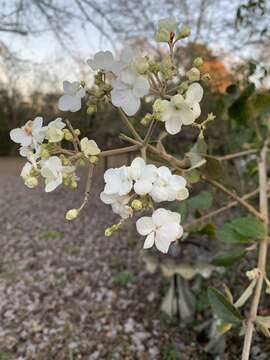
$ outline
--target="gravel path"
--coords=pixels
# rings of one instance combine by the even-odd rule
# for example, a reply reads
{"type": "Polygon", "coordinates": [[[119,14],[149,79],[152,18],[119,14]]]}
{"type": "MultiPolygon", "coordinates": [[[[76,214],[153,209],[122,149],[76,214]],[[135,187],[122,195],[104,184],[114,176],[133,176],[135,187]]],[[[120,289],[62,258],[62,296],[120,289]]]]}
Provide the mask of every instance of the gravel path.
{"type": "MultiPolygon", "coordinates": [[[[140,255],[141,242],[134,234],[134,227],[125,227],[120,234],[110,238],[104,238],[104,229],[116,219],[108,207],[99,202],[100,186],[95,178],[93,187],[95,191],[87,208],[76,221],[70,223],[64,220],[65,211],[79,204],[83,189],[73,191],[61,189],[47,195],[41,188],[32,190],[26,189],[18,175],[23,162],[15,159],[0,159],[0,166],[0,315],[0,359],[42,359],[46,360],[105,359],[178,359],[165,356],[173,350],[172,340],[176,342],[179,350],[184,351],[181,359],[197,359],[196,355],[185,355],[185,347],[178,339],[180,331],[162,322],[160,307],[162,285],[159,276],[148,274],[140,255]]],[[[194,353],[194,343],[189,339],[189,345],[194,353]]]]}

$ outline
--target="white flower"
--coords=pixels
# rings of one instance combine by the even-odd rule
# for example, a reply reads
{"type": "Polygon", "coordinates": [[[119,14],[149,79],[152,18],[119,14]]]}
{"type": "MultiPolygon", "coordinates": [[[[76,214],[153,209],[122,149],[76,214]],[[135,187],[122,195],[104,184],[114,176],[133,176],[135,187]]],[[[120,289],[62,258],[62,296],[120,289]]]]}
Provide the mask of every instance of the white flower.
{"type": "Polygon", "coordinates": [[[190,125],[199,117],[201,112],[199,103],[203,96],[203,89],[199,83],[192,83],[189,87],[186,93],[185,97],[179,94],[172,97],[170,101],[166,100],[163,100],[161,105],[162,109],[161,114],[161,121],[165,122],[165,127],[169,134],[177,134],[181,129],[182,125],[190,125]]]}
{"type": "Polygon", "coordinates": [[[44,128],[42,127],[43,121],[42,117],[36,117],[33,121],[29,120],[24,126],[20,128],[16,128],[10,131],[10,137],[15,143],[19,143],[23,148],[22,153],[26,153],[26,147],[29,148],[37,149],[42,142],[43,142],[45,135],[44,128]]]}
{"type": "Polygon", "coordinates": [[[33,188],[38,185],[38,181],[36,177],[31,175],[31,173],[33,169],[33,164],[29,162],[27,162],[23,167],[20,175],[23,179],[25,184],[28,188],[33,188]]]}
{"type": "Polygon", "coordinates": [[[110,51],[99,51],[94,55],[93,59],[88,59],[87,62],[90,67],[94,70],[98,70],[113,71],[113,70],[115,66],[115,61],[113,55],[110,51]]]}
{"type": "Polygon", "coordinates": [[[62,184],[63,178],[63,173],[69,173],[74,171],[74,167],[72,166],[63,166],[61,160],[56,156],[51,156],[49,159],[45,160],[42,164],[41,170],[41,174],[45,179],[45,190],[46,192],[50,192],[54,190],[61,184],[62,184]]]}
{"type": "Polygon", "coordinates": [[[75,81],[75,82],[64,81],[63,83],[64,95],[59,98],[58,105],[59,109],[63,111],[68,111],[75,112],[81,109],[81,100],[85,95],[85,89],[81,87],[79,82],[75,81]]]}
{"type": "Polygon", "coordinates": [[[158,250],[167,254],[170,244],[175,241],[181,237],[183,233],[183,229],[180,224],[181,218],[180,214],[161,208],[159,208],[153,212],[152,217],[143,217],[136,221],[136,226],[137,230],[140,235],[147,235],[144,244],[145,249],[151,248],[155,244],[158,250]]]}
{"type": "Polygon", "coordinates": [[[21,171],[20,176],[24,179],[26,179],[29,175],[30,177],[30,174],[33,168],[33,166],[30,162],[26,162],[26,163],[23,167],[21,171]]]}
{"type": "Polygon", "coordinates": [[[98,146],[94,140],[90,140],[86,137],[85,136],[82,140],[81,138],[80,144],[81,150],[86,157],[91,156],[95,156],[99,154],[100,152],[100,150],[98,146]]]}
{"type": "Polygon", "coordinates": [[[170,201],[179,200],[183,200],[187,198],[189,194],[186,185],[186,180],[181,176],[177,175],[173,175],[169,169],[169,168],[162,166],[157,169],[158,176],[156,180],[153,185],[150,195],[155,202],[170,201]]]}
{"type": "Polygon", "coordinates": [[[157,177],[157,170],[155,166],[151,164],[146,165],[146,164],[143,158],[137,157],[132,162],[130,167],[128,168],[129,176],[134,182],[135,180],[134,187],[134,191],[139,195],[144,195],[149,193],[152,189],[153,184],[157,177]]]}
{"type": "Polygon", "coordinates": [[[127,205],[130,199],[130,197],[126,195],[121,196],[117,195],[109,195],[103,192],[100,195],[100,199],[106,204],[112,205],[111,206],[114,213],[118,214],[124,219],[131,217],[133,213],[133,211],[131,207],[127,205]]]}
{"type": "Polygon", "coordinates": [[[113,105],[117,106],[122,108],[125,113],[130,116],[134,115],[139,109],[140,105],[140,98],[144,97],[148,93],[150,86],[146,78],[142,76],[137,74],[133,69],[128,68],[123,70],[122,70],[116,80],[113,84],[113,89],[111,92],[111,96],[113,105]]]}
{"type": "Polygon", "coordinates": [[[177,22],[175,17],[168,17],[170,18],[161,19],[158,23],[158,27],[157,31],[155,35],[155,40],[158,42],[169,42],[176,32],[177,22]]]}
{"type": "Polygon", "coordinates": [[[105,185],[104,192],[105,194],[110,195],[116,194],[121,196],[127,194],[131,191],[132,187],[132,180],[129,178],[128,173],[128,168],[125,166],[123,166],[119,168],[112,168],[107,170],[104,174],[105,185]]]}
{"type": "Polygon", "coordinates": [[[56,118],[55,120],[50,122],[46,128],[46,138],[47,138],[49,142],[53,143],[55,142],[59,142],[63,139],[64,135],[64,132],[61,130],[64,129],[66,125],[62,120],[61,118],[56,118]]]}

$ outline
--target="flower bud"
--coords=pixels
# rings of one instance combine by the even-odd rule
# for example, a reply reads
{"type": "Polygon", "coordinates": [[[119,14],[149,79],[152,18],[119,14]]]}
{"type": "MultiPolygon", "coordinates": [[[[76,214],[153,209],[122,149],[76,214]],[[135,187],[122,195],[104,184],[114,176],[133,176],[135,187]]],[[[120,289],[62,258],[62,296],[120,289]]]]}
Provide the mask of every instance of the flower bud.
{"type": "Polygon", "coordinates": [[[79,129],[75,129],[74,132],[76,136],[80,136],[81,132],[79,129]]]}
{"type": "Polygon", "coordinates": [[[90,163],[95,164],[98,162],[99,158],[96,156],[93,155],[89,157],[89,159],[90,163]]]}
{"type": "Polygon", "coordinates": [[[207,82],[211,80],[211,77],[209,73],[206,73],[202,75],[201,80],[205,82],[207,82]]]}
{"type": "Polygon", "coordinates": [[[183,26],[179,34],[177,35],[175,40],[177,40],[175,41],[183,39],[189,36],[191,32],[190,28],[187,26],[183,26]]]}
{"type": "Polygon", "coordinates": [[[148,113],[147,113],[141,121],[140,123],[145,126],[147,126],[152,120],[153,119],[152,114],[148,113]]]}
{"type": "Polygon", "coordinates": [[[191,68],[186,74],[187,78],[188,76],[189,81],[199,81],[200,79],[200,71],[195,67],[191,68]]]}
{"type": "Polygon", "coordinates": [[[178,92],[181,94],[185,92],[187,90],[189,86],[189,82],[187,81],[185,81],[181,83],[178,88],[178,92]]]}
{"type": "Polygon", "coordinates": [[[33,188],[37,186],[38,184],[38,179],[35,177],[31,176],[27,176],[24,181],[25,185],[29,188],[33,188]]]}
{"type": "Polygon", "coordinates": [[[78,186],[78,184],[76,180],[74,179],[72,180],[71,181],[70,186],[72,189],[76,189],[78,186]]]}
{"type": "Polygon", "coordinates": [[[50,157],[50,153],[49,152],[46,148],[42,148],[40,154],[41,159],[44,160],[48,159],[50,157]]]}
{"type": "Polygon", "coordinates": [[[146,73],[149,67],[148,59],[146,57],[142,57],[142,58],[137,59],[135,62],[134,66],[137,72],[142,75],[146,73]]]}
{"type": "Polygon", "coordinates": [[[108,228],[106,228],[104,233],[106,237],[110,237],[113,233],[113,232],[109,226],[108,228]]]}
{"type": "Polygon", "coordinates": [[[257,268],[255,268],[251,270],[246,272],[246,274],[247,278],[251,281],[257,278],[258,278],[259,274],[260,274],[260,270],[257,268]]]}
{"type": "Polygon", "coordinates": [[[59,142],[63,139],[64,135],[64,132],[62,130],[55,127],[49,127],[47,131],[47,137],[48,141],[53,143],[58,142],[59,142]]]}
{"type": "Polygon", "coordinates": [[[142,209],[143,207],[142,202],[140,200],[136,199],[132,201],[131,206],[133,209],[138,211],[142,209]]]}
{"type": "Polygon", "coordinates": [[[153,107],[154,112],[160,112],[164,111],[164,104],[162,99],[158,99],[154,102],[153,107]]]}
{"type": "Polygon", "coordinates": [[[155,63],[151,62],[149,62],[149,71],[153,73],[154,74],[158,74],[158,73],[160,70],[160,64],[155,63]]]}
{"type": "Polygon", "coordinates": [[[68,141],[72,141],[73,137],[71,132],[67,129],[65,129],[63,130],[64,134],[64,139],[68,141]]]}
{"type": "Polygon", "coordinates": [[[95,104],[90,104],[87,108],[87,114],[90,115],[91,115],[97,112],[97,105],[95,104]]]}
{"type": "Polygon", "coordinates": [[[76,208],[72,209],[71,208],[68,212],[67,210],[66,216],[66,220],[72,221],[72,220],[76,219],[79,213],[79,209],[75,209],[76,208]]]}
{"type": "Polygon", "coordinates": [[[195,58],[195,60],[193,61],[193,65],[198,68],[200,68],[203,64],[203,59],[200,57],[199,57],[195,58]]]}

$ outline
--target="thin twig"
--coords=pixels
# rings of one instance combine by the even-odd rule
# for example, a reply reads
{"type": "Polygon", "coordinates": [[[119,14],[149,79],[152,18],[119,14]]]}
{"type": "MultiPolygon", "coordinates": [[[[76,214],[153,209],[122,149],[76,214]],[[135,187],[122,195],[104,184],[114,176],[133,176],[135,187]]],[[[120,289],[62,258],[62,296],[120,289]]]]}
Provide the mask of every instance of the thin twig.
{"type": "Polygon", "coordinates": [[[250,213],[256,217],[260,220],[263,220],[263,218],[260,212],[259,212],[251,205],[236,194],[228,189],[223,185],[217,181],[209,178],[203,175],[202,174],[202,179],[209,183],[213,186],[220,190],[228,196],[236,201],[240,204],[250,213]]]}
{"type": "Polygon", "coordinates": [[[136,139],[141,142],[142,140],[141,136],[138,133],[134,127],[131,123],[129,119],[121,108],[117,108],[120,114],[121,118],[123,122],[128,128],[135,138],[136,139]]]}
{"type": "Polygon", "coordinates": [[[125,153],[132,152],[139,150],[140,147],[137,145],[133,145],[131,146],[115,149],[103,151],[99,154],[99,156],[104,157],[117,155],[125,153]]]}
{"type": "Polygon", "coordinates": [[[77,135],[76,135],[74,130],[70,122],[68,121],[70,120],[65,120],[68,126],[68,127],[72,134],[73,138],[72,140],[75,151],[78,152],[79,150],[80,142],[77,135]]]}
{"type": "Polygon", "coordinates": [[[251,305],[249,316],[246,324],[245,337],[242,355],[242,360],[248,360],[250,355],[251,345],[253,335],[254,325],[256,319],[261,295],[266,269],[267,258],[268,242],[268,225],[269,221],[268,216],[268,209],[267,186],[267,143],[267,141],[262,149],[258,165],[259,171],[260,197],[260,211],[263,218],[264,219],[265,237],[260,243],[257,267],[259,269],[259,273],[254,294],[251,305]]]}
{"type": "Polygon", "coordinates": [[[82,210],[87,203],[89,199],[91,186],[93,173],[94,167],[94,165],[93,164],[89,164],[88,172],[87,177],[85,190],[84,194],[84,198],[83,202],[80,207],[79,210],[82,210]]]}
{"type": "MultiPolygon", "coordinates": [[[[232,201],[226,205],[207,214],[186,224],[183,226],[184,230],[186,230],[201,223],[210,218],[218,215],[229,209],[238,205],[240,203],[237,201],[232,201]]],[[[259,188],[255,190],[254,191],[247,194],[240,198],[243,200],[246,200],[257,195],[259,192],[259,188]]]]}
{"type": "Polygon", "coordinates": [[[240,157],[256,153],[260,150],[256,149],[250,149],[248,150],[247,150],[235,153],[229,154],[224,156],[216,157],[215,158],[220,161],[225,161],[240,157]]]}

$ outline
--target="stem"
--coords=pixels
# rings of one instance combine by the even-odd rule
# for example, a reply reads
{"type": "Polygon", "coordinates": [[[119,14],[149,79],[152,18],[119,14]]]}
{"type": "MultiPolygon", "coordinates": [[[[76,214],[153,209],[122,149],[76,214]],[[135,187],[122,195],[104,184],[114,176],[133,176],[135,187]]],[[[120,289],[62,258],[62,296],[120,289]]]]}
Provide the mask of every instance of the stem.
{"type": "Polygon", "coordinates": [[[247,360],[249,359],[252,340],[254,327],[254,323],[256,319],[265,275],[267,258],[268,242],[268,214],[267,183],[267,141],[261,151],[259,163],[259,175],[260,197],[260,211],[262,216],[266,234],[264,239],[260,242],[258,260],[257,267],[259,270],[259,275],[256,286],[250,310],[248,319],[246,325],[246,329],[243,349],[242,356],[242,360],[247,360]]]}
{"type": "Polygon", "coordinates": [[[79,210],[81,211],[87,203],[90,195],[90,191],[91,187],[92,179],[93,174],[94,166],[93,164],[89,164],[88,172],[87,177],[85,190],[84,194],[84,198],[83,202],[80,207],[79,210]]]}
{"type": "Polygon", "coordinates": [[[202,176],[202,180],[203,179],[212,185],[220,190],[228,196],[235,200],[236,201],[240,204],[249,212],[260,220],[264,220],[264,219],[263,215],[259,212],[251,205],[242,198],[240,197],[236,194],[228,189],[223,185],[217,181],[209,178],[205,176],[202,176]]]}
{"type": "Polygon", "coordinates": [[[121,154],[135,151],[139,150],[140,147],[137,145],[133,145],[131,146],[115,149],[103,151],[99,154],[99,156],[104,157],[117,155],[121,154]]]}
{"type": "Polygon", "coordinates": [[[117,108],[121,116],[121,118],[123,122],[128,128],[135,138],[136,139],[141,142],[142,140],[142,139],[132,124],[131,124],[129,119],[121,108],[117,108]]]}
{"type": "Polygon", "coordinates": [[[249,149],[251,150],[247,150],[231,154],[225,155],[226,156],[216,157],[217,160],[224,161],[232,159],[239,157],[245,156],[251,154],[256,153],[259,151],[256,149],[249,149]]]}
{"type": "MultiPolygon", "coordinates": [[[[200,223],[205,221],[212,217],[216,216],[225,211],[229,209],[238,205],[239,204],[238,201],[232,201],[226,205],[207,214],[199,218],[194,220],[189,223],[184,225],[184,230],[186,230],[191,227],[195,226],[200,223]]],[[[252,192],[247,194],[240,198],[243,200],[246,200],[252,197],[253,197],[259,193],[259,188],[252,192]]]]}
{"type": "Polygon", "coordinates": [[[79,151],[80,143],[78,136],[76,135],[74,130],[70,122],[68,121],[70,120],[65,120],[68,126],[68,127],[71,132],[73,136],[73,139],[72,140],[75,151],[77,152],[79,151]]]}

